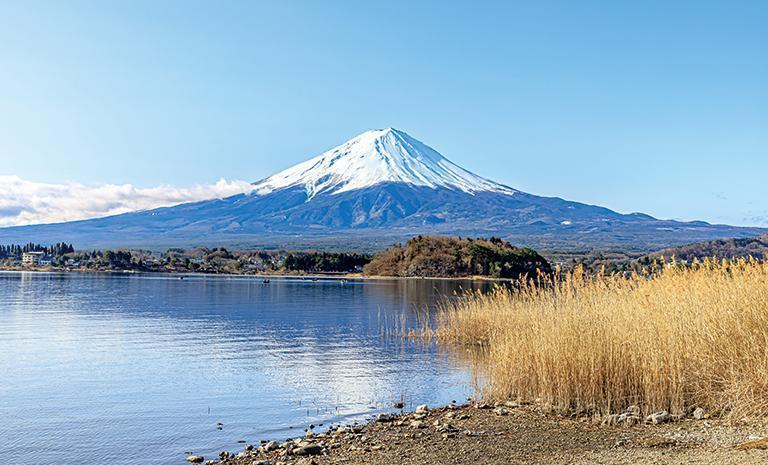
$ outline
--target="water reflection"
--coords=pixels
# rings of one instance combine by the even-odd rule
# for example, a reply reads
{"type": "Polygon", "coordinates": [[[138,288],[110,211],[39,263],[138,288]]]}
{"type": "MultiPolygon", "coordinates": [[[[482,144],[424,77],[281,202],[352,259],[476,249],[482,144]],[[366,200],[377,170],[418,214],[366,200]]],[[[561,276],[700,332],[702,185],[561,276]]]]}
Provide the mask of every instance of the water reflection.
{"type": "Polygon", "coordinates": [[[210,456],[218,450],[239,448],[237,441],[296,436],[307,424],[358,419],[403,397],[410,403],[443,403],[472,394],[472,379],[465,364],[457,363],[433,346],[405,341],[393,342],[381,337],[382,320],[432,309],[439,299],[467,289],[489,288],[486,282],[432,280],[320,281],[275,278],[268,284],[250,278],[150,275],[0,273],[0,337],[4,341],[0,364],[4,376],[0,384],[0,456],[10,463],[31,464],[76,463],[182,463],[184,449],[210,456]]]}

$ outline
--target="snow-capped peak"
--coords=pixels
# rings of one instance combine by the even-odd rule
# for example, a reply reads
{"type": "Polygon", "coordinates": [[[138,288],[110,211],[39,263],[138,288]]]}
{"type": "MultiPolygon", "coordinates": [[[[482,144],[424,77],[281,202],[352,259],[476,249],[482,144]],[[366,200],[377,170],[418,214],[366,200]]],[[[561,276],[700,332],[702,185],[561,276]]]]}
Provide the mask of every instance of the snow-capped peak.
{"type": "Polygon", "coordinates": [[[303,186],[310,199],[321,193],[340,193],[389,182],[436,188],[440,187],[460,190],[471,194],[484,191],[489,191],[513,195],[516,190],[478,176],[454,164],[430,147],[401,131],[391,128],[366,131],[339,146],[254,184],[254,192],[263,195],[283,188],[303,186]]]}

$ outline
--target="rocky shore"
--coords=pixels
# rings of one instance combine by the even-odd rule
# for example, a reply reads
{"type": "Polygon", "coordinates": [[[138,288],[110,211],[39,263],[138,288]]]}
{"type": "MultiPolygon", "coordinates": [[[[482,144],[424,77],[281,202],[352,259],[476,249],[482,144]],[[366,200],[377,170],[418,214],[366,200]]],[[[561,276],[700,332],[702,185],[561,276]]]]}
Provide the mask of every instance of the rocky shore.
{"type": "Polygon", "coordinates": [[[642,419],[637,408],[603,418],[559,416],[534,406],[507,403],[493,406],[481,404],[449,405],[431,409],[421,405],[413,412],[395,415],[382,414],[368,424],[333,427],[319,435],[308,432],[305,436],[279,443],[272,441],[245,445],[242,451],[222,452],[215,458],[191,455],[186,458],[187,462],[223,465],[317,465],[336,464],[405,465],[428,464],[679,464],[741,464],[768,463],[768,424],[760,422],[727,422],[711,418],[702,410],[695,410],[686,415],[673,415],[660,411],[642,419]]]}

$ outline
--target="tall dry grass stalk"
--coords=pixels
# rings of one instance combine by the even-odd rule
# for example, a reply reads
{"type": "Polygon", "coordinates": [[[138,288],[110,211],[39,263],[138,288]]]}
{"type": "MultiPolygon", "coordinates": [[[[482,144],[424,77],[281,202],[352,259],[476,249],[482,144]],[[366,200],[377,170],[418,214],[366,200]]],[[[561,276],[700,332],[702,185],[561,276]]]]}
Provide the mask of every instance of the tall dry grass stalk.
{"type": "Polygon", "coordinates": [[[519,290],[500,289],[490,294],[475,294],[444,306],[438,316],[433,335],[441,342],[484,346],[483,370],[487,379],[487,394],[496,399],[538,400],[556,409],[579,412],[604,413],[621,411],[630,405],[640,405],[645,411],[662,410],[681,413],[697,405],[715,413],[743,416],[768,416],[768,263],[751,260],[730,262],[704,261],[689,267],[668,266],[654,276],[606,276],[590,277],[577,270],[545,285],[522,284],[519,290]]]}

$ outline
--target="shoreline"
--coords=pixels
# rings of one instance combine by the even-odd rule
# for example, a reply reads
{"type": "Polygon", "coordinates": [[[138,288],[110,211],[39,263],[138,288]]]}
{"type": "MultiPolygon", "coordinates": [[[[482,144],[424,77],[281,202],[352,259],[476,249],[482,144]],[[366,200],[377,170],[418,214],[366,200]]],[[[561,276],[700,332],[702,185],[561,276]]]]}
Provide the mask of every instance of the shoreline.
{"type": "Polygon", "coordinates": [[[428,280],[463,281],[504,282],[515,282],[513,278],[497,278],[479,275],[450,277],[438,276],[431,277],[411,276],[399,276],[365,275],[361,273],[214,273],[187,271],[176,271],[166,270],[162,271],[144,270],[116,270],[81,268],[73,269],[48,267],[42,268],[14,267],[0,266],[0,272],[35,273],[49,273],[53,274],[80,273],[85,274],[92,273],[137,275],[142,274],[170,275],[174,276],[231,277],[262,279],[273,278],[278,279],[283,278],[310,279],[314,278],[326,280],[428,280]]]}
{"type": "Polygon", "coordinates": [[[185,458],[187,462],[226,465],[316,465],[359,464],[382,465],[396,464],[411,465],[434,463],[519,464],[621,464],[650,463],[739,464],[764,463],[768,458],[768,426],[765,422],[731,424],[721,420],[688,417],[658,424],[649,421],[628,426],[616,426],[592,417],[575,417],[551,413],[535,405],[504,403],[493,407],[482,404],[451,404],[435,408],[419,407],[414,411],[397,414],[381,414],[369,422],[360,425],[330,427],[326,432],[314,434],[310,431],[305,436],[281,442],[265,441],[255,444],[245,444],[242,451],[223,451],[216,457],[201,457],[193,453],[185,458]]]}

